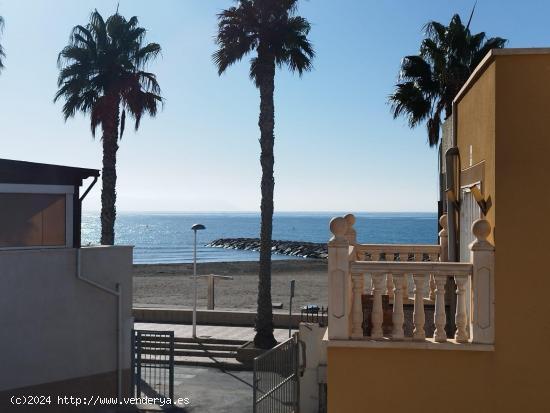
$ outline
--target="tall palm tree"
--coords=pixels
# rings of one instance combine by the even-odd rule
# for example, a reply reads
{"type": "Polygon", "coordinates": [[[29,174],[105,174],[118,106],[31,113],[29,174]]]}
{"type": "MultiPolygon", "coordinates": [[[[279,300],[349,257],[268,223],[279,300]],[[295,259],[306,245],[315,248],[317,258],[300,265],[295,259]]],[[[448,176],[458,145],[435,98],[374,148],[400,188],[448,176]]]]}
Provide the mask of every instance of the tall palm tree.
{"type": "Polygon", "coordinates": [[[139,128],[141,119],[144,113],[154,117],[163,101],[155,74],[145,71],[148,62],[156,57],[162,51],[158,43],[144,43],[146,30],[138,25],[138,20],[135,16],[127,20],[117,12],[105,21],[96,9],[86,26],[78,25],[73,28],[69,44],[59,53],[58,62],[60,73],[58,79],[58,90],[53,101],[64,98],[63,113],[65,120],[79,112],[90,114],[92,134],[95,138],[96,128],[101,124],[102,132],[103,158],[101,203],[101,245],[112,245],[114,241],[114,227],[116,216],[116,158],[118,143],[124,132],[126,112],[135,119],[135,130],[139,128]]]}
{"type": "Polygon", "coordinates": [[[254,340],[256,346],[262,348],[272,348],[276,343],[273,334],[273,322],[271,292],[271,255],[274,179],[273,173],[274,165],[274,83],[276,67],[286,66],[292,71],[301,74],[312,69],[312,60],[315,54],[312,45],[307,38],[311,26],[305,18],[296,15],[298,0],[240,0],[236,6],[225,10],[218,14],[217,50],[213,55],[213,59],[220,75],[231,65],[237,62],[250,53],[256,52],[250,61],[250,77],[254,82],[260,93],[260,110],[259,119],[261,155],[260,160],[262,170],[261,187],[261,232],[260,259],[257,313],[255,324],[256,334],[254,340]]]}
{"type": "MultiPolygon", "coordinates": [[[[4,49],[1,44],[0,46],[0,69],[1,71],[4,67],[4,58],[6,57],[4,49]]],[[[1,15],[0,18],[0,32],[2,32],[4,27],[5,22],[3,17],[1,15]]]]}
{"type": "Polygon", "coordinates": [[[441,121],[452,115],[452,101],[485,55],[492,49],[504,47],[507,40],[499,37],[488,38],[484,32],[472,34],[469,28],[474,11],[465,27],[459,15],[455,13],[448,26],[432,21],[426,24],[424,28],[426,38],[422,41],[418,55],[407,56],[402,60],[398,83],[396,84],[394,93],[389,98],[394,118],[401,116],[406,117],[411,128],[416,126],[425,121],[427,128],[429,145],[434,147],[438,144],[441,121]]]}

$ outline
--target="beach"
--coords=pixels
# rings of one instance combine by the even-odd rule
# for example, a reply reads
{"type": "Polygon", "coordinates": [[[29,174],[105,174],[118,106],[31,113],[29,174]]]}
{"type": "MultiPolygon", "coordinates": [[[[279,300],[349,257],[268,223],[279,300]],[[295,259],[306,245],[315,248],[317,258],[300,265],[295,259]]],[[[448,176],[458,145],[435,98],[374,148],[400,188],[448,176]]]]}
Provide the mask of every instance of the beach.
{"type": "MultiPolygon", "coordinates": [[[[145,306],[180,306],[184,308],[193,308],[193,265],[189,263],[182,264],[136,264],[133,268],[133,299],[134,305],[145,306]]],[[[327,261],[320,259],[301,259],[297,260],[280,260],[272,262],[272,302],[283,303],[283,310],[273,310],[288,312],[290,283],[292,279],[296,280],[295,295],[293,302],[293,311],[306,304],[316,304],[320,306],[327,306],[327,261]]],[[[259,265],[257,261],[238,261],[236,262],[223,262],[197,263],[197,275],[215,274],[232,276],[234,280],[217,280],[215,288],[216,310],[246,310],[255,311],[257,298],[259,265]]],[[[198,281],[198,309],[206,309],[207,301],[207,280],[201,277],[198,281]]]]}

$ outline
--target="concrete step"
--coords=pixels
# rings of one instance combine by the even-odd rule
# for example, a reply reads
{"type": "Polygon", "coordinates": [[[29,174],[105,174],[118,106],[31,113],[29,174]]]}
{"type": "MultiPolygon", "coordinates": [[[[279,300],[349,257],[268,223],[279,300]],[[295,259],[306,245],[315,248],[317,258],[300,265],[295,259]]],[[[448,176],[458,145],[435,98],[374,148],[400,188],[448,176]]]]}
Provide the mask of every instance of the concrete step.
{"type": "Polygon", "coordinates": [[[203,367],[209,367],[218,368],[223,370],[244,371],[249,371],[253,369],[239,362],[233,358],[218,358],[214,357],[210,358],[206,357],[178,356],[174,357],[174,363],[177,365],[181,365],[203,367]]]}
{"type": "Polygon", "coordinates": [[[233,345],[213,344],[209,344],[179,343],[175,343],[174,349],[179,350],[193,350],[216,351],[236,351],[241,345],[233,345]]]}
{"type": "Polygon", "coordinates": [[[235,351],[214,351],[192,350],[177,350],[174,352],[174,356],[188,356],[192,357],[223,358],[236,358],[237,352],[235,351]]]}
{"type": "MultiPolygon", "coordinates": [[[[240,345],[228,344],[215,344],[193,343],[186,343],[174,342],[174,350],[193,350],[216,351],[237,351],[240,345]]],[[[169,349],[169,343],[152,343],[142,342],[142,348],[146,350],[153,349],[158,350],[165,349],[169,349]]]]}
{"type": "MultiPolygon", "coordinates": [[[[234,351],[216,351],[194,350],[174,350],[174,356],[182,356],[205,357],[232,358],[235,358],[237,354],[236,350],[234,351]]],[[[166,356],[170,353],[166,350],[162,349],[142,349],[141,354],[145,356],[144,359],[147,359],[147,356],[152,355],[166,356]]]]}
{"type": "Polygon", "coordinates": [[[225,339],[205,338],[199,338],[179,337],[175,337],[174,340],[177,343],[193,343],[210,344],[233,345],[241,346],[247,342],[246,340],[225,339]]]}

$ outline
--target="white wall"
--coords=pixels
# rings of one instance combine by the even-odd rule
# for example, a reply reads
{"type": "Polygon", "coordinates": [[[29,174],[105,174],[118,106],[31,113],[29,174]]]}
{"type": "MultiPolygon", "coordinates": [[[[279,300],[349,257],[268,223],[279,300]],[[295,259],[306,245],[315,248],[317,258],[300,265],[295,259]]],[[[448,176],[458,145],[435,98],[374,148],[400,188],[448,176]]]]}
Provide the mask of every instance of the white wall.
{"type": "MultiPolygon", "coordinates": [[[[305,369],[300,379],[300,411],[303,413],[315,413],[319,411],[319,383],[326,383],[326,377],[319,377],[325,373],[326,367],[326,345],[323,339],[327,329],[326,327],[321,327],[315,323],[300,323],[299,330],[299,338],[303,343],[305,347],[305,369]]],[[[300,352],[302,366],[304,363],[302,356],[302,352],[300,352]]]]}
{"type": "MultiPolygon", "coordinates": [[[[117,349],[117,302],[115,297],[77,279],[77,249],[43,249],[39,250],[22,250],[0,251],[0,331],[2,335],[0,342],[0,390],[5,390],[116,371],[117,349]]],[[[123,351],[122,364],[124,369],[130,368],[130,349],[132,290],[132,247],[115,246],[111,247],[90,247],[81,249],[81,275],[113,289],[118,282],[122,292],[122,347],[123,351]]]]}

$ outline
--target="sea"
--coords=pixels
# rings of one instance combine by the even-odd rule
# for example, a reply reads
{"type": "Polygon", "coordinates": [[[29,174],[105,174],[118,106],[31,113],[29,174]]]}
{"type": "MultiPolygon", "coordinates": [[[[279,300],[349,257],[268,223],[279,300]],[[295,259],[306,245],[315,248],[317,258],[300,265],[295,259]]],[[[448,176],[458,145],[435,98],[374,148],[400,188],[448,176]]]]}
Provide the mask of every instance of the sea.
{"type": "MultiPolygon", "coordinates": [[[[208,243],[219,238],[259,237],[260,227],[260,213],[131,213],[118,212],[115,228],[115,244],[134,246],[134,263],[139,264],[172,263],[188,263],[193,261],[193,233],[191,226],[199,222],[207,228],[198,232],[197,251],[197,259],[201,262],[256,261],[259,257],[259,252],[207,247],[208,243]]],[[[356,219],[355,227],[360,243],[433,244],[437,242],[437,214],[429,212],[423,213],[355,213],[356,219]]],[[[318,213],[304,212],[275,213],[273,221],[273,239],[325,243],[330,239],[329,224],[331,217],[345,215],[337,212],[318,213]]],[[[98,212],[84,212],[82,219],[82,245],[94,245],[100,242],[100,221],[98,212]]],[[[297,259],[297,257],[273,254],[273,259],[297,259]]]]}

